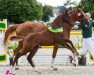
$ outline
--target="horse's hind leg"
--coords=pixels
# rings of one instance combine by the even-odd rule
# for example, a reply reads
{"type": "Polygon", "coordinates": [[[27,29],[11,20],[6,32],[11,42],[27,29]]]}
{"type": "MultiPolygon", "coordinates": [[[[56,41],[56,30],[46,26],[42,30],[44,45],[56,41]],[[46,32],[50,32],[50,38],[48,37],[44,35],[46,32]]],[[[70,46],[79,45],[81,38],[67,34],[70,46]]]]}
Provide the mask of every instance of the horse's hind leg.
{"type": "MultiPolygon", "coordinates": [[[[16,49],[15,48],[13,56],[14,58],[16,54],[19,53],[19,52],[22,48],[23,44],[22,45],[22,41],[19,41],[18,45],[16,49]]],[[[18,59],[16,62],[16,66],[18,66],[18,59]]],[[[19,69],[20,68],[16,67],[15,70],[19,69]]]]}
{"type": "Polygon", "coordinates": [[[24,41],[19,41],[17,48],[14,50],[14,57],[22,48],[23,44],[21,43],[24,41]]]}
{"type": "Polygon", "coordinates": [[[26,55],[26,52],[19,52],[15,55],[12,66],[14,66],[16,62],[21,56],[26,55]]]}
{"type": "Polygon", "coordinates": [[[14,70],[14,66],[17,61],[21,56],[26,54],[27,53],[22,53],[20,52],[16,54],[13,61],[12,66],[11,68],[10,66],[10,70],[13,71],[14,70]]]}
{"type": "Polygon", "coordinates": [[[56,70],[58,69],[54,67],[54,63],[57,52],[59,45],[60,44],[58,44],[54,45],[54,47],[52,57],[51,68],[54,68],[52,69],[56,70]]]}
{"type": "Polygon", "coordinates": [[[31,51],[27,58],[28,61],[33,68],[34,70],[35,68],[34,60],[33,62],[32,60],[33,56],[35,55],[39,47],[40,46],[35,46],[31,51]]]}

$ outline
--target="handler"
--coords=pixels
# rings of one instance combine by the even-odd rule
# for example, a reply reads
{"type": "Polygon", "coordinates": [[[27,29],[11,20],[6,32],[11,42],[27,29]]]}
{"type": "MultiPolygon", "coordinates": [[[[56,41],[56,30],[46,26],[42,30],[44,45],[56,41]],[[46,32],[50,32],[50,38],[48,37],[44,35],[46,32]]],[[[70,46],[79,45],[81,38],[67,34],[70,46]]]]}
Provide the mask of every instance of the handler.
{"type": "Polygon", "coordinates": [[[92,30],[93,22],[91,18],[91,14],[90,13],[86,13],[85,15],[89,22],[89,25],[85,25],[85,23],[84,22],[74,26],[72,29],[77,29],[82,28],[82,34],[83,42],[83,46],[79,53],[81,56],[85,56],[87,51],[88,50],[92,56],[94,60],[94,46],[91,39],[92,37],[92,30]]]}

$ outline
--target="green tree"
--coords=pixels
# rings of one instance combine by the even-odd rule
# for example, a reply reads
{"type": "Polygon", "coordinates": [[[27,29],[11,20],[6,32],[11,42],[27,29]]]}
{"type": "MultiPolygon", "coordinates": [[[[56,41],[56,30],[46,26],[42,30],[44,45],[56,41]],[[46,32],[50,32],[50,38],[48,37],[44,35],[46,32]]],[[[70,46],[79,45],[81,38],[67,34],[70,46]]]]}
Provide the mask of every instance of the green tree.
{"type": "Polygon", "coordinates": [[[66,9],[66,7],[64,6],[60,6],[59,9],[60,14],[61,13],[65,11],[66,9]]]}
{"type": "Polygon", "coordinates": [[[78,7],[76,6],[78,5],[76,1],[67,0],[64,4],[64,5],[59,7],[60,10],[59,11],[60,13],[65,11],[67,9],[69,11],[71,11],[74,7],[78,7]]]}
{"type": "Polygon", "coordinates": [[[93,11],[94,7],[94,0],[81,0],[81,1],[78,6],[82,8],[83,8],[84,11],[87,12],[91,13],[93,20],[94,18],[94,9],[93,11]]]}
{"type": "Polygon", "coordinates": [[[31,9],[32,7],[33,13],[32,18],[34,15],[34,20],[38,20],[42,19],[43,13],[43,8],[42,4],[38,2],[35,0],[27,0],[30,5],[31,9]]]}
{"type": "Polygon", "coordinates": [[[49,5],[45,5],[43,8],[43,15],[42,20],[46,22],[50,20],[48,19],[53,16],[53,7],[49,5]]]}
{"type": "Polygon", "coordinates": [[[42,11],[42,5],[35,0],[0,0],[0,16],[1,14],[0,18],[7,18],[10,22],[19,23],[27,21],[36,20],[38,20],[42,18],[43,12],[42,14],[43,9],[42,11]]]}

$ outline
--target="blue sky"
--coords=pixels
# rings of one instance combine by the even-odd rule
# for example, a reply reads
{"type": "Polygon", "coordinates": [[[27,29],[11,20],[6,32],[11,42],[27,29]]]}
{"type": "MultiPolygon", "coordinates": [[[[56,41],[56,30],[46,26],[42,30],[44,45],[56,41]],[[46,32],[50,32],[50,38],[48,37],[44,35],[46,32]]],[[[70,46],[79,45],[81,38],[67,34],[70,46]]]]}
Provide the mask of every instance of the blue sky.
{"type": "MultiPolygon", "coordinates": [[[[43,4],[43,5],[47,4],[48,5],[55,6],[59,6],[64,4],[67,0],[36,0],[39,2],[43,4]]],[[[78,3],[82,0],[70,0],[72,1],[76,1],[78,3]]]]}

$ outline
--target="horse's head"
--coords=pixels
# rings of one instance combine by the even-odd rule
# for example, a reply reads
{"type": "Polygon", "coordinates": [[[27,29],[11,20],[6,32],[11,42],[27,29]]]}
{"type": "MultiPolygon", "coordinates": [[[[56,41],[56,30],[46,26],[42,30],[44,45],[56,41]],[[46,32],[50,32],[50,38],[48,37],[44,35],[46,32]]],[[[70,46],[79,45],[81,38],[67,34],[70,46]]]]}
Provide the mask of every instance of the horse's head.
{"type": "Polygon", "coordinates": [[[59,25],[57,26],[61,26],[65,24],[66,23],[71,26],[73,26],[73,22],[72,19],[67,11],[66,9],[66,11],[62,13],[58,16],[57,17],[53,22],[53,23],[59,25]]]}
{"type": "Polygon", "coordinates": [[[82,22],[87,21],[86,23],[89,24],[87,20],[85,14],[81,8],[75,8],[75,9],[69,12],[70,16],[71,16],[73,21],[76,22],[77,21],[82,22]]]}
{"type": "Polygon", "coordinates": [[[63,21],[70,25],[71,27],[74,26],[73,21],[67,10],[62,14],[63,16],[63,21]]]}

